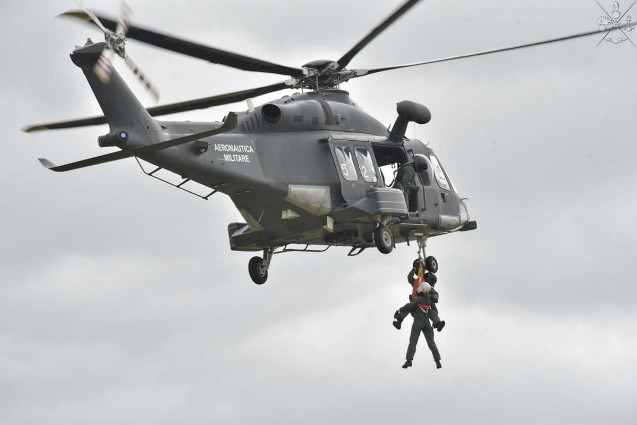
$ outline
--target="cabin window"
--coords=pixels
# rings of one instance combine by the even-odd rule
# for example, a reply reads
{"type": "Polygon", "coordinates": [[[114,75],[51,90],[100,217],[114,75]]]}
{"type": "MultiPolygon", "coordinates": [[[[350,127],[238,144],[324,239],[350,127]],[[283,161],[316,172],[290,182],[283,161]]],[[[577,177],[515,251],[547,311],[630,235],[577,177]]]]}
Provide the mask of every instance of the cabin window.
{"type": "Polygon", "coordinates": [[[433,172],[435,176],[437,182],[440,188],[450,191],[450,186],[441,165],[435,155],[431,155],[430,160],[433,167],[433,172]]]}
{"type": "Polygon", "coordinates": [[[341,173],[345,180],[352,181],[357,181],[358,179],[357,173],[354,165],[353,156],[350,148],[341,146],[336,146],[335,151],[341,173]]]}
{"type": "Polygon", "coordinates": [[[376,172],[370,152],[365,148],[355,148],[356,156],[363,179],[367,182],[375,183],[377,180],[376,172]]]}

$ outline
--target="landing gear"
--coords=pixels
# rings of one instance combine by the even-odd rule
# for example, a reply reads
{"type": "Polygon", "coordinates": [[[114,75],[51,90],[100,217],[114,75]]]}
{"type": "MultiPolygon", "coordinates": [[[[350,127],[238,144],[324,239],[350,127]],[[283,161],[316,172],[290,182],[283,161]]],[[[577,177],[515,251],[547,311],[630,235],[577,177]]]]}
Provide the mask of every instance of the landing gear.
{"type": "Polygon", "coordinates": [[[418,233],[414,235],[417,237],[418,247],[419,247],[418,254],[419,259],[424,258],[424,265],[426,270],[432,273],[436,273],[438,270],[438,263],[436,258],[432,256],[426,256],[425,251],[426,244],[426,240],[422,234],[418,233]]]}
{"type": "Polygon", "coordinates": [[[380,223],[374,230],[374,241],[379,251],[384,254],[389,254],[393,250],[394,244],[394,239],[390,229],[380,223]]]}
{"type": "Polygon", "coordinates": [[[268,269],[263,267],[263,258],[255,256],[250,259],[248,266],[250,276],[254,283],[260,285],[266,282],[268,275],[268,269]]]}
{"type": "Polygon", "coordinates": [[[435,257],[431,256],[425,258],[425,266],[426,270],[430,272],[435,273],[438,271],[438,263],[435,257]]]}
{"type": "Polygon", "coordinates": [[[254,283],[261,285],[267,281],[268,275],[268,270],[273,253],[273,248],[265,248],[264,251],[264,256],[263,258],[256,256],[251,258],[248,265],[249,274],[254,283]]]}

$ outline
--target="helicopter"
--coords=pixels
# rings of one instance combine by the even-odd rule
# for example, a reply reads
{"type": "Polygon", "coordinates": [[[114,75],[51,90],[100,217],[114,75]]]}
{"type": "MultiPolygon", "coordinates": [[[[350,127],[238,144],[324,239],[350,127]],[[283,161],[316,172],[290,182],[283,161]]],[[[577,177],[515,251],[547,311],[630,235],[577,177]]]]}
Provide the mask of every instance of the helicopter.
{"type": "Polygon", "coordinates": [[[105,116],[30,126],[25,131],[71,128],[108,123],[110,132],[98,138],[99,147],[118,147],[119,151],[60,166],[41,157],[41,164],[52,171],[63,172],[132,157],[153,164],[156,168],[145,173],[153,177],[162,169],[181,175],[182,182],[173,186],[184,190],[184,184],[192,180],[212,190],[203,199],[218,193],[229,195],[245,222],[228,224],[230,250],[264,253],[249,260],[248,273],[256,284],[265,284],[273,254],[292,252],[322,252],[333,246],[350,247],[349,256],[356,256],[372,246],[384,254],[390,254],[397,243],[415,241],[427,269],[436,273],[438,261],[425,253],[426,239],[444,234],[477,229],[476,221],[470,219],[467,207],[433,150],[422,141],[405,137],[408,123],[425,124],[431,120],[431,112],[423,105],[408,100],[397,104],[397,119],[389,129],[360,108],[339,85],[352,79],[386,71],[534,46],[597,34],[598,30],[521,45],[439,59],[373,69],[348,69],[349,62],[369,43],[421,0],[409,0],[404,3],[337,60],[314,60],[300,67],[288,67],[188,41],[130,24],[124,8],[119,21],[94,13],[88,9],[66,12],[63,16],[82,20],[101,28],[106,42],[96,43],[90,41],[74,50],[70,58],[83,72],[105,116]],[[109,62],[115,56],[121,57],[148,91],[158,98],[158,92],[127,54],[125,47],[126,38],[134,39],[151,45],[242,70],[285,75],[288,79],[271,85],[145,109],[109,62]],[[233,103],[247,100],[248,110],[229,113],[219,122],[178,122],[157,120],[152,117],[233,103]],[[400,181],[389,182],[382,169],[410,166],[415,168],[415,191],[406,197],[400,181]],[[252,98],[285,89],[294,89],[302,91],[254,108],[252,98]]]}

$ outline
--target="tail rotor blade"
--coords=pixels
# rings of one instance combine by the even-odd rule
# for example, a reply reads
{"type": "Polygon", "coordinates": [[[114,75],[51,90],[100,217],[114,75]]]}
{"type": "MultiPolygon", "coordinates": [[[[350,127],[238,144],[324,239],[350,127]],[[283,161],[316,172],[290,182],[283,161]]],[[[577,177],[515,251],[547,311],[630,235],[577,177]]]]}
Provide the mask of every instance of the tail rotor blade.
{"type": "Polygon", "coordinates": [[[126,35],[130,26],[130,17],[132,13],[132,10],[124,0],[120,4],[120,12],[119,21],[116,29],[116,33],[126,35]]]}
{"type": "Polygon", "coordinates": [[[76,0],[76,2],[80,8],[82,8],[84,11],[97,26],[106,34],[110,32],[109,30],[105,28],[97,17],[86,5],[83,0],[76,0]]]}
{"type": "Polygon", "coordinates": [[[105,48],[102,52],[98,60],[93,69],[94,72],[101,81],[106,84],[110,81],[110,76],[112,69],[112,64],[111,60],[114,53],[112,49],[105,48]]]}
{"type": "Polygon", "coordinates": [[[124,59],[126,64],[144,87],[153,97],[156,103],[158,101],[160,96],[158,90],[154,87],[150,81],[134,62],[130,58],[127,54],[124,59]]]}

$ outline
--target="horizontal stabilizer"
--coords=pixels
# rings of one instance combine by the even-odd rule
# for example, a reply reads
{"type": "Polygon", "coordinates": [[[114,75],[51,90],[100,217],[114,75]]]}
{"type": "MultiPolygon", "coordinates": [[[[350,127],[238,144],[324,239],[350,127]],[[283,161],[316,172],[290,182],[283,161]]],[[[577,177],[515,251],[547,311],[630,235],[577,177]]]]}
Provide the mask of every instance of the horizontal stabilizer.
{"type": "Polygon", "coordinates": [[[229,113],[223,125],[214,129],[154,144],[133,149],[114,152],[59,166],[57,166],[44,158],[39,158],[40,163],[46,168],[58,172],[63,172],[114,161],[144,154],[150,153],[180,145],[229,131],[236,127],[237,123],[237,113],[229,113]]]}
{"type": "Polygon", "coordinates": [[[73,128],[79,127],[96,125],[103,124],[107,123],[106,117],[102,116],[98,117],[95,117],[64,121],[41,124],[32,125],[27,127],[23,127],[21,131],[28,133],[39,131],[48,130],[58,129],[73,128]]]}

